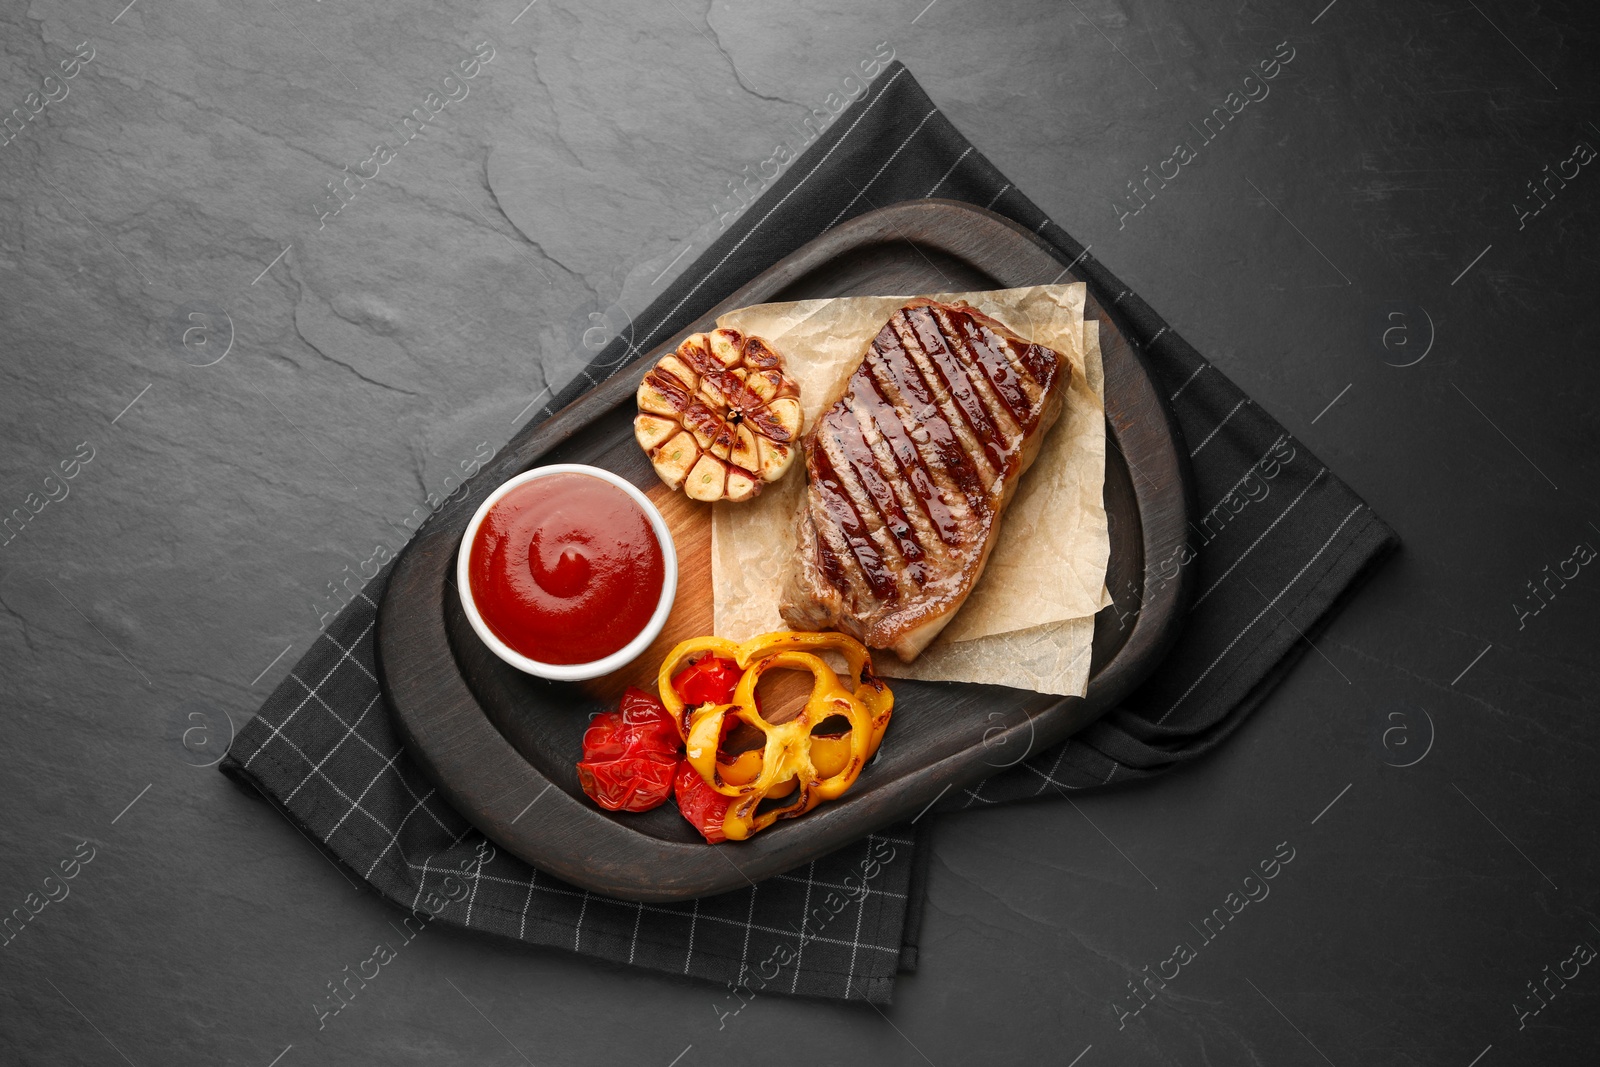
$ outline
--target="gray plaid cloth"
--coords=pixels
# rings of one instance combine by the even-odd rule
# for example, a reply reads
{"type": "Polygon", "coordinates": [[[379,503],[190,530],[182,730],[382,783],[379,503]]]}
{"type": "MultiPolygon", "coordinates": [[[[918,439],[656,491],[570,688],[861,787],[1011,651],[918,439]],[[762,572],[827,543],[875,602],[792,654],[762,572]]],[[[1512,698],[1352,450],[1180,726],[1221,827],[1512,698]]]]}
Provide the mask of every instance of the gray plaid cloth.
{"type": "MultiPolygon", "coordinates": [[[[448,923],[612,960],[762,990],[762,970],[772,991],[886,1001],[899,958],[913,842],[908,834],[889,831],[746,890],[679,904],[641,904],[616,900],[565,884],[498,850],[442,800],[404,752],[379,693],[374,661],[375,602],[363,593],[334,621],[240,734],[225,763],[228,773],[254,784],[346,867],[393,902],[413,912],[422,923],[439,917],[448,923]]],[[[374,593],[388,576],[373,579],[374,593]]]]}
{"type": "MultiPolygon", "coordinates": [[[[1308,647],[1306,639],[1365,570],[1397,543],[1393,535],[1362,501],[1026,198],[941,115],[898,62],[885,72],[637,322],[631,343],[615,342],[534,420],[545,418],[658,342],[690,324],[729,292],[825,229],[874,206],[935,195],[987,206],[1041,235],[1119,314],[1170,398],[1190,451],[1199,503],[1191,545],[1181,558],[1162,562],[1163,581],[1183,567],[1197,568],[1196,601],[1186,631],[1155,676],[1108,716],[1066,742],[940,802],[941,809],[993,804],[1148,777],[1207,752],[1241,723],[1308,647]]],[[[721,1000],[731,1012],[753,991],[889,1001],[897,970],[914,966],[927,848],[914,843],[909,827],[894,828],[752,888],[677,905],[643,905],[604,898],[560,882],[495,849],[444,803],[404,753],[374,680],[373,623],[386,572],[345,608],[239,735],[221,769],[265,794],[294,824],[391,902],[430,919],[726,985],[737,992],[721,1000]]]]}

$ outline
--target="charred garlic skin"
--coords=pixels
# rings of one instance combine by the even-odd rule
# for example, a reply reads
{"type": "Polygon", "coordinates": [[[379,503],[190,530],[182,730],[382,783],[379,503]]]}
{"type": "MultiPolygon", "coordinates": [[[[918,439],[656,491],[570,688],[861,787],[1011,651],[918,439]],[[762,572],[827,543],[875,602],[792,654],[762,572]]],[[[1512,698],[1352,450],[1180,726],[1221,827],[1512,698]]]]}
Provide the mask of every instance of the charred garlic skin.
{"type": "Polygon", "coordinates": [[[803,420],[798,385],[784,373],[782,357],[763,340],[728,328],[690,336],[672,353],[662,358],[644,377],[638,389],[635,435],[664,484],[697,500],[738,502],[754,498],[765,484],[779,480],[795,462],[803,420]]]}

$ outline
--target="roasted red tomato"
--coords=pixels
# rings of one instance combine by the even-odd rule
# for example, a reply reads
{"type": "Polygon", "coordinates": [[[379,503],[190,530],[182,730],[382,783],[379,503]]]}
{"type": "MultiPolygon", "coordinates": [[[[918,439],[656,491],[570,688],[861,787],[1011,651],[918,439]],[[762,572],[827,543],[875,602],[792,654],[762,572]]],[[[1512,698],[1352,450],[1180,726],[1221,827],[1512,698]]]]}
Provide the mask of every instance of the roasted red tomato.
{"type": "Polygon", "coordinates": [[[726,840],[723,828],[724,819],[731,800],[708,785],[688,761],[684,760],[677,767],[674,788],[676,802],[683,816],[712,844],[726,840]]]}
{"type": "Polygon", "coordinates": [[[719,705],[729,703],[744,672],[734,660],[707,655],[673,677],[672,686],[687,705],[692,708],[708,703],[719,705]]]}
{"type": "Polygon", "coordinates": [[[655,697],[631,686],[623,696],[618,710],[597,715],[583,736],[583,759],[576,766],[583,790],[598,804],[607,810],[643,812],[662,804],[674,791],[674,777],[683,752],[682,740],[668,712],[655,697]]]}

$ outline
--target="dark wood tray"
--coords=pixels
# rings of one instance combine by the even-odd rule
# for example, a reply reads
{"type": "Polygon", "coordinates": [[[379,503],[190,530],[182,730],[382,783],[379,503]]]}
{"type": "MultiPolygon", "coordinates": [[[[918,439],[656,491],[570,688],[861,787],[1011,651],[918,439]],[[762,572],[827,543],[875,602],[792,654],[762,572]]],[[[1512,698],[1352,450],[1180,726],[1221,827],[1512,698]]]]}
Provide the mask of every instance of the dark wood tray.
{"type": "Polygon", "coordinates": [[[670,901],[727,891],[795,867],[884,826],[915,816],[948,790],[964,787],[1063,740],[1114,706],[1154,668],[1179,630],[1189,597],[1188,568],[1173,582],[1153,583],[1157,563],[1184,544],[1190,491],[1186,452],[1158,388],[1108,309],[1110,301],[1091,287],[1085,313],[1100,321],[1108,434],[1105,500],[1110,520],[1111,550],[1107,584],[1118,603],[1097,615],[1088,696],[1062,698],[995,686],[894,680],[895,715],[878,756],[844,797],[741,842],[708,846],[669,803],[651,813],[619,815],[600,810],[581,793],[574,768],[589,715],[607,706],[625,683],[652,685],[661,654],[680,637],[710,632],[709,512],[660,486],[632,437],[633,396],[644,371],[691,332],[710,330],[718,313],[757,303],[849,295],[915,294],[1008,288],[1073,279],[1043,241],[1000,216],[959,202],[925,200],[894,205],[857,218],[812,241],[727,297],[712,312],[540,425],[525,430],[472,482],[461,500],[430,522],[400,557],[380,607],[377,638],[381,683],[409,750],[451,804],[495,842],[544,871],[596,892],[637,901],[670,901]],[[522,674],[495,658],[469,628],[452,584],[457,546],[477,505],[506,477],[549,462],[585,462],[615,470],[652,494],[673,527],[682,572],[676,605],[661,642],[626,671],[582,686],[544,681],[522,674]]]}

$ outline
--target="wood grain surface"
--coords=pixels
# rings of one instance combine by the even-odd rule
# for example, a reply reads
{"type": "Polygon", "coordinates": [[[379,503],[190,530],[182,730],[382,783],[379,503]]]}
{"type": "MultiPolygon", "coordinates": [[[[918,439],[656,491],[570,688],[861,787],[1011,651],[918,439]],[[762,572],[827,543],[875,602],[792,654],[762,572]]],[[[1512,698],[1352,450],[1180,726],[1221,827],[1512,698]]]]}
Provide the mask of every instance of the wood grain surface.
{"type": "Polygon", "coordinates": [[[1190,593],[1187,570],[1176,581],[1148,583],[1157,561],[1184,544],[1190,495],[1186,455],[1163,400],[1101,295],[1091,289],[1085,313],[1101,322],[1108,437],[1105,495],[1112,540],[1107,582],[1117,602],[1097,615],[1088,696],[1061,698],[992,686],[895,680],[896,712],[878,757],[845,797],[739,843],[707,846],[669,804],[642,815],[606,814],[582,796],[574,769],[586,720],[631,683],[651,690],[660,659],[679,638],[711,632],[709,510],[663,488],[632,439],[633,394],[646,368],[690,333],[709,329],[721,312],[755,303],[848,295],[898,295],[1017,287],[1072,279],[1042,241],[1001,217],[962,203],[922,199],[871,212],[822,235],[733,292],[708,314],[545,422],[522,433],[475,479],[463,499],[428,524],[402,555],[379,610],[380,679],[407,747],[451,803],[495,842],[541,869],[587,889],[632,900],[665,901],[721,892],[787,870],[883,826],[915,815],[946,790],[974,782],[1058,742],[1111,708],[1156,666],[1180,627],[1190,593]],[[649,493],[675,530],[681,585],[664,635],[630,668],[581,687],[531,679],[493,657],[467,625],[449,578],[459,540],[474,509],[500,482],[534,465],[581,461],[612,469],[649,493]]]}
{"type": "Polygon", "coordinates": [[[656,691],[658,668],[668,653],[683,640],[712,633],[714,607],[711,553],[711,505],[690,499],[658,482],[646,494],[660,511],[670,531],[678,557],[679,570],[677,591],[672,609],[660,635],[638,659],[619,670],[581,684],[582,691],[604,704],[614,704],[626,688],[633,685],[652,693],[656,691]]]}

